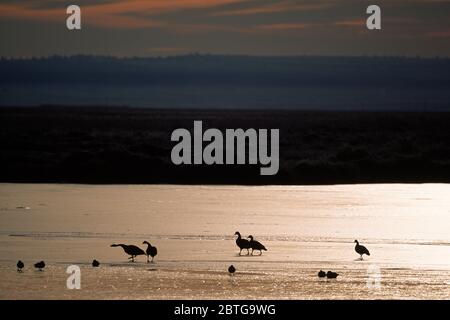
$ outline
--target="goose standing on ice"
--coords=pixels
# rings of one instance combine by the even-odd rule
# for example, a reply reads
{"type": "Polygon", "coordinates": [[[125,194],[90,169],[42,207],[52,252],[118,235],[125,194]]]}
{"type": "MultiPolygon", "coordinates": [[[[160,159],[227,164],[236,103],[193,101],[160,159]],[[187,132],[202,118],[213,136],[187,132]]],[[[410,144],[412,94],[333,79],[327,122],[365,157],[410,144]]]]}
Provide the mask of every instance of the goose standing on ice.
{"type": "Polygon", "coordinates": [[[129,260],[130,258],[132,262],[134,262],[134,258],[140,255],[146,255],[146,253],[140,248],[134,245],[116,244],[112,244],[111,247],[122,247],[122,248],[126,254],[130,255],[129,260]]]}
{"type": "Polygon", "coordinates": [[[355,244],[356,242],[355,250],[360,256],[361,258],[359,259],[363,260],[363,255],[365,254],[369,256],[370,256],[369,250],[366,247],[359,244],[358,240],[354,240],[355,244]]]}
{"type": "Polygon", "coordinates": [[[253,251],[256,250],[260,251],[260,255],[262,255],[262,250],[267,251],[266,247],[259,242],[255,240],[254,239],[252,235],[248,236],[248,237],[250,240],[250,247],[252,250],[251,255],[253,255],[253,251]]]}
{"type": "Polygon", "coordinates": [[[235,234],[236,237],[237,235],[236,244],[240,249],[239,255],[241,255],[242,250],[245,249],[247,250],[247,255],[249,255],[250,243],[247,239],[242,239],[240,232],[236,231],[235,234]]]}
{"type": "Polygon", "coordinates": [[[148,248],[147,246],[146,252],[147,258],[147,263],[149,263],[149,256],[153,258],[152,259],[151,262],[153,263],[154,262],[154,258],[157,254],[157,248],[151,245],[149,242],[145,241],[144,240],[143,244],[147,244],[148,248]]]}

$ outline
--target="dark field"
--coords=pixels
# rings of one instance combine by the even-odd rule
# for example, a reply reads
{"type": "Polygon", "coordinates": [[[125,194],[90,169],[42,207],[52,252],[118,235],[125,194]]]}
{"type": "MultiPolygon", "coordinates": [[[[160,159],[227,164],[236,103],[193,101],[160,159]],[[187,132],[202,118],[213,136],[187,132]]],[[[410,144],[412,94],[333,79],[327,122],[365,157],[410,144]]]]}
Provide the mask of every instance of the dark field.
{"type": "Polygon", "coordinates": [[[85,183],[146,183],[195,184],[324,184],[347,183],[415,182],[450,182],[450,113],[350,112],[244,111],[168,111],[144,109],[85,107],[55,107],[17,108],[1,107],[0,112],[0,182],[62,182],[85,183]],[[193,129],[193,120],[203,120],[204,131],[208,128],[273,128],[280,128],[280,170],[276,176],[259,176],[259,165],[245,166],[174,166],[171,161],[171,150],[175,143],[170,141],[172,130],[179,128],[193,129]]]}

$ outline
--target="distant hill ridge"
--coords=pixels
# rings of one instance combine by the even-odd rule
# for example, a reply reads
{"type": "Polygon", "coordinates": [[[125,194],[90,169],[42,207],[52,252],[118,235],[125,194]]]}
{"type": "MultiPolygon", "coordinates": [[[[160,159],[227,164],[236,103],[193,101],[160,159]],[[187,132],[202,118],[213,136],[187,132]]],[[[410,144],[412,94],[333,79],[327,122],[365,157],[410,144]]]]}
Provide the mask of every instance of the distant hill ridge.
{"type": "Polygon", "coordinates": [[[73,56],[69,57],[55,56],[44,58],[18,59],[0,59],[0,84],[52,83],[113,84],[184,85],[225,85],[288,86],[327,85],[425,87],[450,87],[450,59],[437,58],[433,59],[393,57],[319,57],[309,56],[287,57],[272,57],[205,55],[193,55],[147,58],[124,58],[93,56],[73,56]]]}

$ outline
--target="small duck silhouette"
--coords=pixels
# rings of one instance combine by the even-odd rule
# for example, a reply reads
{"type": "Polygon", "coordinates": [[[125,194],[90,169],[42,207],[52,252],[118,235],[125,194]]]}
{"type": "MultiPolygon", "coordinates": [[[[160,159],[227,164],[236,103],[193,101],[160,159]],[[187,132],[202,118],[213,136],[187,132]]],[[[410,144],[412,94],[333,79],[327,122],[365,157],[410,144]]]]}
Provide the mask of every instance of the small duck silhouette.
{"type": "Polygon", "coordinates": [[[94,259],[92,263],[92,267],[99,267],[100,266],[100,262],[95,259],[94,259]]]}
{"type": "Polygon", "coordinates": [[[45,267],[45,262],[43,261],[41,261],[39,262],[35,264],[34,263],[34,267],[40,271],[44,271],[43,270],[45,267]]]}
{"type": "Polygon", "coordinates": [[[24,269],[24,264],[20,259],[17,263],[17,270],[18,272],[22,272],[23,267],[24,269]]]}
{"type": "Polygon", "coordinates": [[[321,269],[318,273],[318,277],[321,278],[322,278],[326,277],[326,273],[322,270],[321,269]]]}
{"type": "Polygon", "coordinates": [[[236,269],[232,264],[230,267],[229,265],[228,271],[230,274],[230,276],[233,276],[235,274],[236,270],[236,269]]]}

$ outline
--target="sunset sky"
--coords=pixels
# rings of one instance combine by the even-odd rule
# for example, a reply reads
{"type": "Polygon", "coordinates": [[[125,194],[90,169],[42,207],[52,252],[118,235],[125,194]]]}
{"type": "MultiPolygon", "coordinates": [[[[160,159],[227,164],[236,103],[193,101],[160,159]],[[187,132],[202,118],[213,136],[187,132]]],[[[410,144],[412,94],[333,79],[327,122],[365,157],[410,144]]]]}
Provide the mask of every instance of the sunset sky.
{"type": "Polygon", "coordinates": [[[17,57],[46,56],[56,54],[70,55],[75,54],[90,54],[124,56],[148,56],[184,54],[193,52],[219,54],[273,55],[365,55],[450,56],[450,0],[387,0],[377,1],[355,0],[147,0],[122,0],[80,1],[38,0],[16,1],[7,0],[0,3],[0,56],[17,57]],[[382,31],[368,31],[365,26],[366,9],[369,4],[378,4],[382,9],[382,31]],[[66,27],[66,6],[77,3],[82,9],[82,31],[69,31],[66,27]]]}

